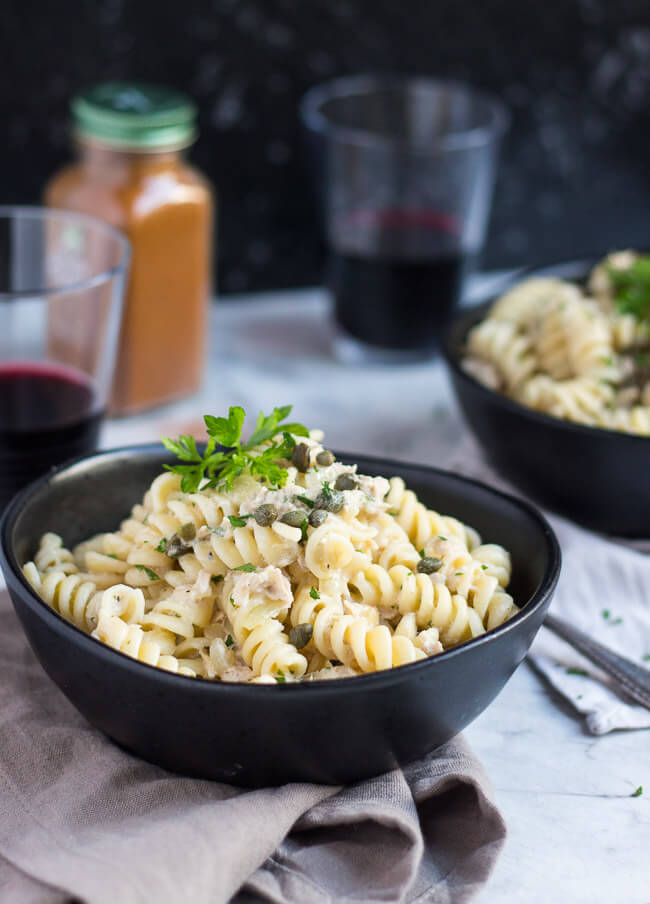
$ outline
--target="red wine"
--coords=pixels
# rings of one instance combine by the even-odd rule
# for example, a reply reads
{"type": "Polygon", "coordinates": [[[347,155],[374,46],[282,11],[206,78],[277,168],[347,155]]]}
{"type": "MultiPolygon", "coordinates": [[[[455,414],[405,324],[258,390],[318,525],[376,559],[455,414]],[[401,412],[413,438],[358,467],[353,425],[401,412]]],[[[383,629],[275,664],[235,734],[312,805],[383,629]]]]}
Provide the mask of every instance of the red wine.
{"type": "Polygon", "coordinates": [[[75,369],[54,364],[34,362],[0,362],[0,509],[16,491],[31,480],[67,459],[93,450],[96,446],[103,412],[99,407],[94,386],[86,375],[75,369]]]}
{"type": "Polygon", "coordinates": [[[330,258],[329,285],[333,295],[335,319],[347,334],[365,343],[393,350],[424,350],[434,346],[458,299],[471,261],[470,255],[461,247],[456,223],[452,218],[435,211],[417,210],[410,211],[387,210],[383,211],[360,211],[348,218],[336,241],[330,258]]]}

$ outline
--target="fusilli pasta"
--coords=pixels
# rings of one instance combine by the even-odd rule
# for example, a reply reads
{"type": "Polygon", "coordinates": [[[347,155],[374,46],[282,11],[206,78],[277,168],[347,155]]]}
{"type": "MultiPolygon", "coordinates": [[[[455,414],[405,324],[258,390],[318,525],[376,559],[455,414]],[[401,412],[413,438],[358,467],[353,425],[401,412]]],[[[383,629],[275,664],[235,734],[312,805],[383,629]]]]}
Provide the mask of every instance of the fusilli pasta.
{"type": "Polygon", "coordinates": [[[141,662],[190,677],[214,680],[277,683],[347,677],[412,663],[474,638],[504,622],[519,610],[505,590],[510,580],[510,557],[500,545],[482,543],[478,532],[454,518],[426,507],[398,476],[387,479],[356,474],[356,467],[337,462],[314,431],[300,440],[299,466],[292,460],[281,460],[283,480],[274,485],[243,470],[228,488],[217,488],[205,478],[196,491],[184,492],[179,473],[166,472],[158,476],[116,532],[95,535],[69,551],[57,534],[45,533],[32,561],[25,564],[23,573],[34,589],[60,615],[101,642],[141,662]]]}

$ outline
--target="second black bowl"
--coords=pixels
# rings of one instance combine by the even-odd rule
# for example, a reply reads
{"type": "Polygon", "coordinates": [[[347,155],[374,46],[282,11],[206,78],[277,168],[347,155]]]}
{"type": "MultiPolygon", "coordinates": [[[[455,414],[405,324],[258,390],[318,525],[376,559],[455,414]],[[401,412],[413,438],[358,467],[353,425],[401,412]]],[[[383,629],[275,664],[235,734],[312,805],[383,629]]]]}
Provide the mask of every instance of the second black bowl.
{"type": "MultiPolygon", "coordinates": [[[[455,318],[447,332],[443,346],[443,353],[449,368],[453,387],[469,427],[481,444],[489,461],[508,481],[539,502],[587,527],[607,534],[636,539],[650,537],[650,438],[594,427],[585,426],[538,412],[486,387],[463,370],[461,363],[470,329],[486,317],[495,299],[465,311],[455,318]]],[[[530,272],[528,276],[556,276],[582,282],[596,261],[581,261],[530,272]]]]}
{"type": "Polygon", "coordinates": [[[470,523],[490,541],[502,544],[512,552],[513,567],[512,595],[523,610],[507,623],[470,642],[426,660],[366,676],[337,680],[272,686],[222,683],[175,675],[134,660],[79,631],[38,598],[20,571],[23,563],[33,556],[43,531],[57,531],[71,545],[95,533],[115,529],[171,457],[158,446],[143,446],[95,454],[61,469],[31,485],[10,504],[0,527],[0,560],[15,608],[31,645],[46,671],[88,721],[127,749],[172,771],[254,787],[296,781],[346,783],[374,775],[421,757],[449,739],[480,714],[497,694],[525,655],[544,617],[559,573],[559,552],[555,537],[543,518],[531,506],[472,481],[436,470],[368,458],[355,458],[363,474],[400,475],[425,503],[470,523]]]}

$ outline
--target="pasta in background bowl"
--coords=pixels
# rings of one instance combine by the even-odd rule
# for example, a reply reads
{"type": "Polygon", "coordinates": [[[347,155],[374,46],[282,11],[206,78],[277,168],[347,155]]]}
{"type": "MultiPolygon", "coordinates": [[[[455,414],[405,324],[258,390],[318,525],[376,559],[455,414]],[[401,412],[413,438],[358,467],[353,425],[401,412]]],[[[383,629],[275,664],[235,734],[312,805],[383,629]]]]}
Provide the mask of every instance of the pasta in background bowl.
{"type": "Polygon", "coordinates": [[[507,292],[457,316],[448,330],[443,349],[454,388],[469,426],[481,444],[489,460],[505,478],[537,500],[590,528],[612,535],[647,539],[650,535],[650,484],[646,479],[650,437],[650,258],[631,252],[619,252],[604,260],[569,262],[535,271],[517,279],[507,292]],[[631,262],[642,266],[641,293],[625,283],[631,262]],[[614,301],[610,274],[619,272],[619,301],[614,301]]]}
{"type": "MultiPolygon", "coordinates": [[[[33,485],[12,503],[3,520],[0,559],[16,610],[45,669],[88,719],[127,749],[176,771],[250,786],[301,780],[341,783],[376,774],[423,755],[452,736],[485,708],[524,656],[548,606],[559,569],[559,549],[547,523],[528,505],[456,476],[394,462],[342,456],[312,474],[297,470],[282,488],[255,493],[236,485],[229,492],[182,492],[177,474],[160,472],[177,461],[158,447],[138,447],[90,456],[33,485]],[[322,504],[323,483],[345,496],[343,506],[314,527],[308,516],[322,504]],[[309,526],[279,532],[283,517],[281,500],[268,492],[286,494],[288,511],[301,511],[309,526]],[[274,504],[277,516],[271,525],[257,523],[255,512],[274,504]],[[358,481],[358,486],[335,490],[340,477],[358,481]],[[209,528],[229,522],[221,537],[209,528]],[[294,496],[303,496],[315,505],[297,505],[294,496]],[[506,592],[511,563],[505,549],[512,553],[512,583],[506,592]],[[68,547],[62,545],[54,530],[63,532],[68,547]],[[125,520],[136,498],[145,498],[125,520]],[[481,545],[478,532],[495,543],[481,545]]],[[[302,439],[312,462],[325,450],[314,435],[302,439]]]]}

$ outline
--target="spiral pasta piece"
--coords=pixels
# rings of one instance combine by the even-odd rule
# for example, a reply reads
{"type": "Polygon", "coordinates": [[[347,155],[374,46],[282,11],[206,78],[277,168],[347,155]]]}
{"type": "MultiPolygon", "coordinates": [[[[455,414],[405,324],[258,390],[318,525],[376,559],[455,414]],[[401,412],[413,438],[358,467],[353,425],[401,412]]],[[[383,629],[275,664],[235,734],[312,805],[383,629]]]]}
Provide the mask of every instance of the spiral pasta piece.
{"type": "Polygon", "coordinates": [[[68,574],[62,571],[48,571],[40,573],[38,585],[34,573],[35,563],[27,563],[23,572],[41,598],[64,618],[82,630],[90,631],[96,626],[97,610],[101,597],[95,584],[76,574],[68,574]]]}
{"type": "Polygon", "coordinates": [[[41,573],[52,571],[67,574],[72,574],[78,571],[73,554],[65,548],[61,536],[48,531],[41,539],[39,547],[34,559],[36,567],[41,573]]]}
{"type": "Polygon", "coordinates": [[[468,349],[473,356],[491,362],[499,375],[505,388],[509,391],[514,390],[532,376],[536,369],[537,363],[532,341],[520,332],[516,324],[509,321],[487,319],[472,330],[468,343],[468,349]]]}
{"type": "Polygon", "coordinates": [[[409,539],[416,549],[422,548],[433,535],[450,533],[465,542],[470,537],[473,541],[478,535],[474,531],[469,535],[464,525],[456,519],[441,515],[437,512],[424,506],[413,491],[407,489],[403,480],[398,477],[394,477],[389,480],[390,487],[386,499],[390,512],[394,514],[398,523],[404,530],[409,539]]]}
{"type": "Polygon", "coordinates": [[[497,544],[484,544],[475,548],[472,552],[472,558],[482,565],[487,566],[483,569],[487,575],[495,577],[501,587],[505,587],[510,583],[512,567],[510,554],[505,548],[497,544]]]}
{"type": "Polygon", "coordinates": [[[116,615],[103,614],[99,619],[97,627],[91,635],[114,649],[139,661],[168,671],[196,678],[197,673],[194,669],[180,662],[175,656],[162,653],[159,644],[154,640],[138,625],[128,624],[116,615]]]}
{"type": "Polygon", "coordinates": [[[232,624],[234,636],[241,649],[242,657],[255,675],[270,674],[282,678],[300,678],[307,670],[307,660],[291,643],[278,616],[286,615],[292,600],[289,582],[275,566],[268,566],[254,575],[235,575],[232,571],[224,583],[220,599],[220,606],[232,624]]]}

